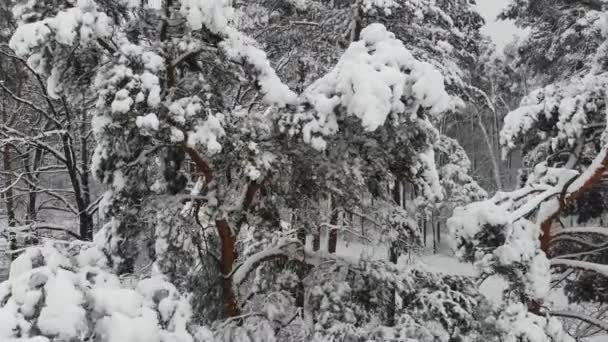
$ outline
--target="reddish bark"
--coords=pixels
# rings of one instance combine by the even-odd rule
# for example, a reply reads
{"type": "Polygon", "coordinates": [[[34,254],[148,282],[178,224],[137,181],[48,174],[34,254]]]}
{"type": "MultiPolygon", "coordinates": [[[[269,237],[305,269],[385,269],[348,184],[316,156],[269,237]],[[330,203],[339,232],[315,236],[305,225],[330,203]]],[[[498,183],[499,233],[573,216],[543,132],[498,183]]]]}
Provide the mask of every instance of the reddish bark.
{"type": "MultiPolygon", "coordinates": [[[[236,239],[226,218],[216,220],[216,227],[220,241],[221,252],[220,259],[220,270],[222,274],[222,278],[221,282],[222,286],[224,305],[226,314],[230,317],[234,317],[239,315],[240,311],[231,274],[237,257],[236,248],[236,239]]],[[[196,166],[196,175],[204,178],[207,184],[213,180],[213,174],[209,165],[194,148],[188,146],[184,144],[180,146],[189,156],[196,166]]],[[[263,184],[252,181],[248,186],[245,195],[242,210],[246,211],[254,204],[255,198],[262,185],[263,184]]]]}
{"type": "Polygon", "coordinates": [[[221,251],[220,268],[222,275],[222,287],[226,314],[230,317],[234,317],[239,315],[239,309],[232,279],[230,275],[231,274],[236,257],[235,246],[235,238],[228,223],[224,218],[220,220],[216,220],[216,224],[221,243],[221,251]]]}
{"type": "Polygon", "coordinates": [[[195,149],[184,144],[180,146],[189,156],[195,164],[196,168],[196,176],[204,177],[206,182],[209,183],[213,180],[213,175],[208,163],[201,157],[195,149]]]}
{"type": "MultiPolygon", "coordinates": [[[[591,176],[579,188],[568,194],[568,188],[572,182],[566,183],[559,200],[559,205],[556,211],[549,216],[542,222],[540,226],[542,234],[540,238],[540,247],[549,259],[551,257],[550,248],[552,240],[552,227],[554,220],[560,216],[564,209],[575,202],[583,195],[589,191],[601,181],[603,175],[608,169],[608,152],[604,151],[603,150],[604,156],[601,162],[601,166],[597,168],[591,176]]],[[[542,307],[540,303],[534,301],[528,304],[528,311],[538,315],[542,315],[542,307]]]]}
{"type": "Polygon", "coordinates": [[[601,163],[601,166],[597,168],[593,174],[577,189],[570,193],[567,193],[568,184],[564,189],[559,201],[559,208],[541,223],[541,227],[542,235],[540,239],[540,246],[542,251],[546,253],[549,258],[549,250],[551,243],[551,233],[553,221],[558,218],[564,209],[575,202],[583,195],[592,189],[597,184],[601,181],[603,175],[608,169],[608,152],[604,152],[604,156],[601,163]]]}
{"type": "MultiPolygon", "coordinates": [[[[220,270],[222,274],[221,282],[223,294],[224,305],[226,314],[231,317],[239,315],[239,308],[231,277],[230,277],[236,257],[235,245],[236,241],[231,229],[226,219],[219,219],[215,221],[220,243],[221,252],[220,261],[220,270]]],[[[209,165],[199,154],[195,149],[184,144],[180,146],[189,156],[196,166],[196,175],[204,178],[207,184],[213,180],[213,174],[209,165]]]]}
{"type": "Polygon", "coordinates": [[[253,204],[257,193],[260,189],[262,184],[254,181],[253,181],[249,183],[249,184],[246,191],[243,206],[243,210],[245,211],[249,209],[253,204]]]}

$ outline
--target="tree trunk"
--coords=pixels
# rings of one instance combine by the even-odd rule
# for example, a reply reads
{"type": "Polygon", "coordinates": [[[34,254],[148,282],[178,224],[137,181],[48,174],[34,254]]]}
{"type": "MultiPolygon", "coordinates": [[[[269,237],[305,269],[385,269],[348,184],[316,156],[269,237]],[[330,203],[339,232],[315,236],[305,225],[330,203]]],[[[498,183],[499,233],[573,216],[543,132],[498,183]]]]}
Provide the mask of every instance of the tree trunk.
{"type": "Polygon", "coordinates": [[[18,256],[14,251],[18,248],[16,232],[9,228],[16,226],[16,219],[14,203],[14,193],[12,189],[13,176],[12,171],[10,147],[9,145],[5,145],[3,151],[3,168],[6,173],[5,184],[6,191],[4,193],[7,222],[9,229],[9,251],[11,256],[11,260],[13,260],[18,256]]]}
{"type": "Polygon", "coordinates": [[[436,231],[436,226],[434,223],[435,219],[434,216],[430,223],[433,236],[433,253],[437,254],[437,250],[438,244],[437,246],[436,231]]]}
{"type": "Polygon", "coordinates": [[[86,222],[87,240],[92,240],[93,232],[93,219],[92,215],[88,210],[91,203],[89,171],[89,165],[88,136],[89,128],[87,124],[87,116],[86,111],[82,111],[80,129],[80,164],[82,172],[80,175],[81,189],[81,196],[85,207],[86,217],[84,219],[86,222]]]}
{"type": "Polygon", "coordinates": [[[77,166],[75,162],[72,143],[70,138],[66,133],[62,137],[63,150],[66,163],[66,167],[73,190],[77,209],[79,213],[79,235],[82,240],[91,241],[93,236],[92,218],[88,211],[87,212],[88,206],[83,195],[82,189],[78,173],[77,166]]]}
{"type": "Polygon", "coordinates": [[[353,14],[352,21],[351,36],[350,38],[351,42],[357,42],[360,38],[360,34],[363,28],[363,17],[364,13],[363,8],[363,0],[354,0],[353,7],[353,14]]]}
{"type": "Polygon", "coordinates": [[[494,151],[494,147],[491,140],[489,135],[482,120],[481,116],[478,112],[477,118],[477,122],[482,132],[484,138],[492,164],[494,181],[497,188],[500,192],[503,188],[501,177],[501,173],[499,161],[494,151]]]}
{"type": "Polygon", "coordinates": [[[240,312],[237,302],[237,298],[234,289],[231,275],[236,256],[235,244],[236,244],[235,238],[226,220],[222,219],[216,221],[217,230],[220,237],[221,246],[220,268],[222,275],[221,283],[222,287],[225,312],[227,316],[232,317],[238,316],[240,312]]]}
{"type": "MultiPolygon", "coordinates": [[[[3,168],[5,173],[6,173],[4,185],[6,189],[4,193],[5,205],[8,227],[14,227],[16,224],[16,220],[14,200],[14,193],[12,187],[13,177],[11,161],[12,156],[10,150],[11,146],[5,143],[3,150],[3,168]]],[[[18,248],[16,234],[13,230],[9,228],[9,251],[12,252],[18,248]]],[[[3,110],[2,115],[2,122],[7,125],[8,122],[7,113],[3,110]]],[[[15,259],[17,255],[15,253],[11,253],[11,260],[15,259]]],[[[3,104],[2,108],[7,108],[3,104]]]]}
{"type": "MultiPolygon", "coordinates": [[[[388,291],[388,296],[386,312],[386,326],[394,326],[396,323],[395,317],[396,315],[396,289],[392,286],[388,291]]],[[[399,255],[395,243],[389,248],[389,262],[396,264],[398,260],[399,255]]]]}
{"type": "Polygon", "coordinates": [[[313,229],[313,235],[312,246],[312,250],[315,251],[315,252],[320,250],[320,230],[317,226],[317,228],[313,229]]]}
{"type": "MultiPolygon", "coordinates": [[[[396,307],[396,291],[394,287],[388,290],[388,294],[386,314],[386,322],[387,326],[394,326],[396,322],[395,323],[396,307]]],[[[404,202],[402,195],[402,184],[396,179],[392,191],[392,197],[394,204],[398,206],[402,206],[404,202]]],[[[398,247],[398,241],[391,241],[389,249],[389,262],[396,264],[398,260],[399,256],[398,247]]],[[[404,227],[399,226],[392,228],[399,230],[404,227]]]]}
{"type": "Polygon", "coordinates": [[[437,238],[438,244],[441,244],[441,224],[438,220],[437,224],[437,228],[436,226],[437,232],[437,238]]]}
{"type": "Polygon", "coordinates": [[[422,219],[423,223],[423,244],[426,248],[427,244],[427,223],[426,218],[424,218],[422,219]]]}
{"type": "MultiPolygon", "coordinates": [[[[306,235],[307,233],[305,227],[304,229],[304,225],[300,226],[302,227],[297,228],[297,236],[298,240],[302,245],[303,247],[306,243],[306,235]]],[[[298,218],[295,214],[294,216],[293,223],[292,222],[292,227],[296,226],[296,225],[298,222],[298,218]]]]}
{"type": "Polygon", "coordinates": [[[330,221],[330,225],[328,235],[328,253],[332,254],[336,254],[338,235],[338,230],[333,226],[337,226],[339,222],[339,212],[334,204],[331,195],[329,197],[329,206],[331,214],[330,221]]]}

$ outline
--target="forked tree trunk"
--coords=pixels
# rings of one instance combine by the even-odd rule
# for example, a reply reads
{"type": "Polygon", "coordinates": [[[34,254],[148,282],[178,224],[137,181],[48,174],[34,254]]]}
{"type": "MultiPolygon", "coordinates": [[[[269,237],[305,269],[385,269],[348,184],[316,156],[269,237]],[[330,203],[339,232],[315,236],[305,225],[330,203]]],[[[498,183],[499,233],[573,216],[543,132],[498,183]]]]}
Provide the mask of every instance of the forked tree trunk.
{"type": "MultiPolygon", "coordinates": [[[[540,248],[550,259],[551,255],[550,250],[552,239],[552,230],[553,222],[560,216],[564,209],[575,202],[583,195],[591,190],[601,181],[604,174],[608,169],[608,149],[602,149],[603,156],[599,154],[591,165],[597,165],[591,174],[585,175],[585,171],[580,177],[586,176],[587,178],[576,188],[572,192],[568,193],[568,188],[578,180],[574,178],[565,184],[559,199],[559,205],[556,211],[547,216],[540,224],[541,231],[540,242],[540,248]]],[[[542,314],[541,309],[541,302],[533,301],[528,304],[528,310],[533,313],[538,315],[542,314]]]]}
{"type": "MultiPolygon", "coordinates": [[[[237,257],[236,248],[236,238],[226,218],[216,220],[216,227],[220,242],[220,250],[221,248],[220,261],[221,281],[223,296],[224,307],[226,315],[230,317],[234,317],[239,315],[240,311],[234,285],[233,279],[231,275],[237,257]]],[[[213,173],[207,162],[200,156],[196,150],[186,145],[179,146],[188,154],[196,166],[196,176],[204,178],[206,183],[209,184],[213,182],[213,173]]],[[[242,205],[242,211],[247,212],[254,204],[255,198],[261,188],[262,184],[255,182],[250,182],[246,190],[244,201],[242,205]]]]}

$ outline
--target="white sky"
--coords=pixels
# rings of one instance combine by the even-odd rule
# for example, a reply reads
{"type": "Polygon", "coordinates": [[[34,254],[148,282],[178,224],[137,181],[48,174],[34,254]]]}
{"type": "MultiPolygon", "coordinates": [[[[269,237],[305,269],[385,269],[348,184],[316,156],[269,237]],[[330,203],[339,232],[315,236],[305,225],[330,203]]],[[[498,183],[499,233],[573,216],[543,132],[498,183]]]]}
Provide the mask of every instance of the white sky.
{"type": "Polygon", "coordinates": [[[496,21],[496,18],[502,9],[506,7],[510,0],[477,0],[477,6],[479,13],[486,19],[486,24],[482,29],[482,33],[489,35],[494,41],[498,48],[502,49],[506,43],[512,41],[514,35],[522,32],[514,26],[512,22],[506,21],[496,21]]]}

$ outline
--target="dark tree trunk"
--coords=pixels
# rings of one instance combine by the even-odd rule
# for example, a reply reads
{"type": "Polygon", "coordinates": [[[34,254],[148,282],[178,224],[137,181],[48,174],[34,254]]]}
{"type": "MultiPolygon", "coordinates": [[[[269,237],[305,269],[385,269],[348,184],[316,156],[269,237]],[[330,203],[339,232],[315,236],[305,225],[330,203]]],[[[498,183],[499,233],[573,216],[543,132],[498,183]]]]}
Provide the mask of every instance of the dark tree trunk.
{"type": "Polygon", "coordinates": [[[93,221],[91,216],[88,212],[88,203],[83,195],[83,188],[80,179],[78,169],[75,158],[75,154],[73,148],[73,142],[68,134],[63,134],[62,139],[63,151],[66,162],[65,163],[71,184],[74,191],[76,206],[79,213],[79,235],[82,240],[91,241],[93,236],[93,221]]]}
{"type": "Polygon", "coordinates": [[[230,317],[234,317],[239,315],[240,311],[238,306],[236,294],[234,290],[232,277],[230,275],[233,269],[233,265],[236,259],[235,238],[226,220],[217,220],[216,224],[221,243],[221,247],[220,268],[222,275],[221,283],[222,287],[225,311],[226,315],[230,317]]]}
{"type": "Polygon", "coordinates": [[[433,236],[433,252],[436,253],[437,253],[438,244],[437,243],[437,235],[436,228],[438,228],[439,227],[434,224],[434,218],[431,222],[431,228],[433,236]]]}
{"type": "Polygon", "coordinates": [[[318,227],[314,229],[313,234],[312,247],[313,251],[319,251],[320,249],[320,231],[318,227]]]}
{"type": "Polygon", "coordinates": [[[441,244],[441,223],[439,222],[437,222],[437,228],[436,226],[437,234],[437,240],[438,244],[441,244]]]}
{"type": "Polygon", "coordinates": [[[328,241],[328,253],[332,254],[336,253],[338,236],[338,231],[334,226],[338,225],[338,220],[339,214],[338,210],[333,210],[333,212],[330,219],[330,223],[331,227],[329,228],[328,241]]]}
{"type": "Polygon", "coordinates": [[[427,244],[427,222],[426,218],[424,218],[422,219],[423,227],[423,244],[426,248],[427,244]]]}
{"type": "Polygon", "coordinates": [[[364,14],[363,5],[363,0],[354,0],[353,7],[351,35],[351,42],[355,42],[360,40],[360,35],[363,28],[363,18],[364,14]]]}
{"type": "MultiPolygon", "coordinates": [[[[386,315],[386,322],[387,326],[394,326],[396,322],[395,323],[396,307],[396,292],[394,288],[388,289],[388,295],[386,315]]],[[[396,180],[393,187],[392,192],[392,197],[394,204],[398,206],[402,206],[404,202],[401,197],[401,183],[396,180]]],[[[398,260],[399,256],[398,245],[398,241],[391,241],[391,244],[389,248],[389,262],[396,264],[398,260]]],[[[397,227],[393,227],[393,229],[401,230],[404,227],[399,226],[397,227]]],[[[397,234],[398,237],[401,234],[397,234]]]]}
{"type": "MultiPolygon", "coordinates": [[[[296,264],[295,267],[297,275],[299,280],[295,295],[295,303],[296,307],[303,308],[305,303],[305,288],[303,280],[307,272],[305,264],[296,264]]],[[[305,228],[304,222],[299,222],[299,218],[297,214],[293,214],[292,227],[297,227],[297,239],[304,247],[306,243],[306,236],[307,232],[305,228]]]]}
{"type": "MultiPolygon", "coordinates": [[[[3,151],[3,166],[6,173],[5,186],[6,190],[4,194],[7,223],[9,227],[14,227],[16,224],[16,220],[14,202],[14,193],[11,186],[13,181],[11,159],[10,146],[5,144],[3,151]]],[[[15,252],[18,248],[16,233],[11,229],[9,229],[9,251],[11,256],[11,260],[13,260],[18,256],[15,252]]]]}

